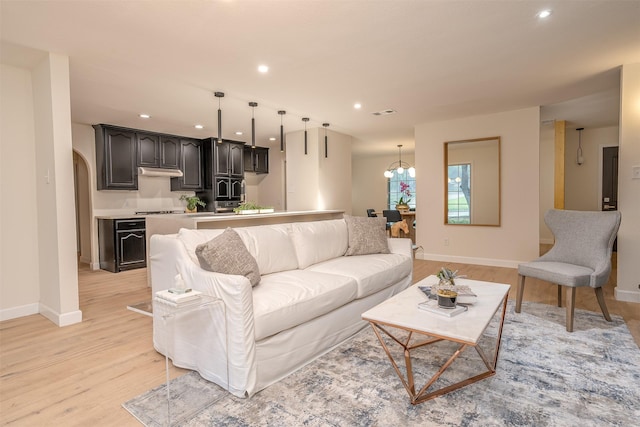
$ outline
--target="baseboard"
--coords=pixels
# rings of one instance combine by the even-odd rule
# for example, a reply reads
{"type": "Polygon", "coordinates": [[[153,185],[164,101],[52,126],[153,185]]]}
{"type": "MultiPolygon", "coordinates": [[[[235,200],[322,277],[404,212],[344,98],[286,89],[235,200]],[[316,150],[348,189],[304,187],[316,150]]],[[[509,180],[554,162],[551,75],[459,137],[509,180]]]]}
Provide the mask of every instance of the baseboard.
{"type": "Polygon", "coordinates": [[[8,320],[18,318],[35,314],[39,313],[39,303],[33,303],[16,307],[12,307],[5,309],[0,310],[0,321],[8,320]]]}
{"type": "Polygon", "coordinates": [[[446,262],[472,264],[490,266],[496,267],[517,268],[519,264],[524,261],[493,259],[470,257],[454,256],[450,256],[439,254],[417,253],[415,258],[426,260],[446,262]]]}
{"type": "Polygon", "coordinates": [[[614,290],[614,296],[616,300],[621,301],[629,302],[640,303],[640,291],[636,291],[620,290],[618,286],[614,290]]]}
{"type": "Polygon", "coordinates": [[[82,311],[76,310],[71,312],[63,313],[59,313],[53,310],[40,302],[39,306],[40,314],[48,319],[58,326],[62,327],[82,322],[82,311]]]}
{"type": "Polygon", "coordinates": [[[100,269],[100,262],[90,263],[90,267],[92,271],[95,271],[100,269]]]}

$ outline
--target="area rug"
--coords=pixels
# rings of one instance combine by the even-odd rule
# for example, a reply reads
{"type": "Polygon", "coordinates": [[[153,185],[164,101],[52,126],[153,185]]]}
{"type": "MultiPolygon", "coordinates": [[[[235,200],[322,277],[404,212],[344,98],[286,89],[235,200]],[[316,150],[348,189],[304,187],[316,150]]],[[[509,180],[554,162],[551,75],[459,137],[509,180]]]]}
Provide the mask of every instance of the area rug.
{"type": "MultiPolygon", "coordinates": [[[[411,425],[432,426],[635,426],[640,417],[640,351],[621,318],[613,315],[613,323],[606,322],[600,313],[576,310],[574,333],[566,333],[564,308],[524,302],[522,313],[516,314],[510,301],[506,317],[496,375],[445,395],[414,406],[370,327],[292,375],[247,399],[238,399],[192,372],[173,380],[170,387],[172,399],[172,425],[193,426],[395,426],[411,425]]],[[[123,404],[127,410],[146,426],[167,425],[166,388],[160,386],[123,404]]],[[[417,385],[421,387],[454,350],[451,343],[441,342],[416,351],[413,365],[417,385]]],[[[441,387],[480,372],[484,366],[475,351],[467,349],[437,382],[435,387],[441,387]]],[[[487,354],[495,343],[497,316],[480,345],[487,354]]]]}

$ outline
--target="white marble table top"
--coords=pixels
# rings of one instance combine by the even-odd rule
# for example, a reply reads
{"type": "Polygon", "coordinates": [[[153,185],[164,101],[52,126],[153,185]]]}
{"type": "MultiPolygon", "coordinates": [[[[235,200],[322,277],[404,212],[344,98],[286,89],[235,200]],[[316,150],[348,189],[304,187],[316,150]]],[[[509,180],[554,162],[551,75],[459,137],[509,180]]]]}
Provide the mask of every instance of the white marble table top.
{"type": "Polygon", "coordinates": [[[511,285],[465,279],[456,279],[456,284],[469,286],[478,297],[478,301],[469,307],[467,311],[451,318],[432,313],[418,308],[418,304],[429,299],[417,286],[430,286],[438,283],[437,277],[432,275],[369,310],[361,315],[364,320],[423,333],[442,338],[474,345],[476,344],[509,291],[511,285]]]}

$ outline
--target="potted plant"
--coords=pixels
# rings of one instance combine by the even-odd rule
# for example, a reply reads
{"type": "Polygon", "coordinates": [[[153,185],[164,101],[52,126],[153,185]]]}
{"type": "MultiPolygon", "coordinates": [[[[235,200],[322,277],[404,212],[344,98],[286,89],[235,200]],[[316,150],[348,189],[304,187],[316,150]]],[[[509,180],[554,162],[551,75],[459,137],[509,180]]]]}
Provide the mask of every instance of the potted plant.
{"type": "Polygon", "coordinates": [[[182,195],[179,200],[183,200],[187,202],[186,211],[188,213],[192,213],[197,212],[197,206],[205,207],[206,203],[202,201],[199,197],[194,195],[195,196],[182,195]]]}
{"type": "Polygon", "coordinates": [[[245,202],[241,204],[237,207],[232,210],[237,214],[255,214],[259,213],[260,206],[254,202],[245,202]]]}
{"type": "Polygon", "coordinates": [[[409,206],[408,204],[411,200],[411,192],[409,184],[408,184],[401,180],[400,185],[400,192],[401,196],[396,202],[396,210],[409,210],[409,206]]]}

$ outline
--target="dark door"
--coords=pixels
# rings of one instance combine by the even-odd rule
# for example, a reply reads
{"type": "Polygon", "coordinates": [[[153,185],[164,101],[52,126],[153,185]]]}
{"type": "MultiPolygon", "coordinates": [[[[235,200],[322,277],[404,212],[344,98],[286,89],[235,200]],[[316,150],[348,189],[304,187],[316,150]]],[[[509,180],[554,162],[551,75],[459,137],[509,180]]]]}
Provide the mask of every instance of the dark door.
{"type": "Polygon", "coordinates": [[[137,134],[138,144],[138,166],[149,167],[157,167],[159,162],[158,143],[159,139],[157,135],[152,135],[139,133],[137,134]]]}
{"type": "Polygon", "coordinates": [[[618,177],[618,146],[614,147],[603,147],[602,182],[602,211],[617,210],[618,177]]]}
{"type": "Polygon", "coordinates": [[[217,143],[217,141],[214,145],[214,159],[215,163],[214,174],[217,175],[228,175],[230,167],[229,162],[229,152],[230,146],[227,142],[217,143]]]}
{"type": "Polygon", "coordinates": [[[175,137],[165,136],[160,136],[160,158],[159,167],[165,168],[179,169],[180,143],[179,138],[175,137]]]}
{"type": "Polygon", "coordinates": [[[244,149],[243,145],[232,143],[229,149],[229,169],[230,176],[242,176],[244,171],[244,164],[243,159],[244,149]]]}
{"type": "Polygon", "coordinates": [[[136,147],[134,133],[113,129],[108,129],[105,131],[106,147],[105,164],[106,172],[106,185],[101,186],[97,189],[137,189],[137,174],[135,168],[135,159],[136,147]]]}
{"type": "Polygon", "coordinates": [[[177,178],[172,178],[171,183],[171,191],[188,190],[198,191],[203,189],[203,151],[201,141],[182,139],[180,142],[180,168],[183,173],[183,177],[177,178]]]}

